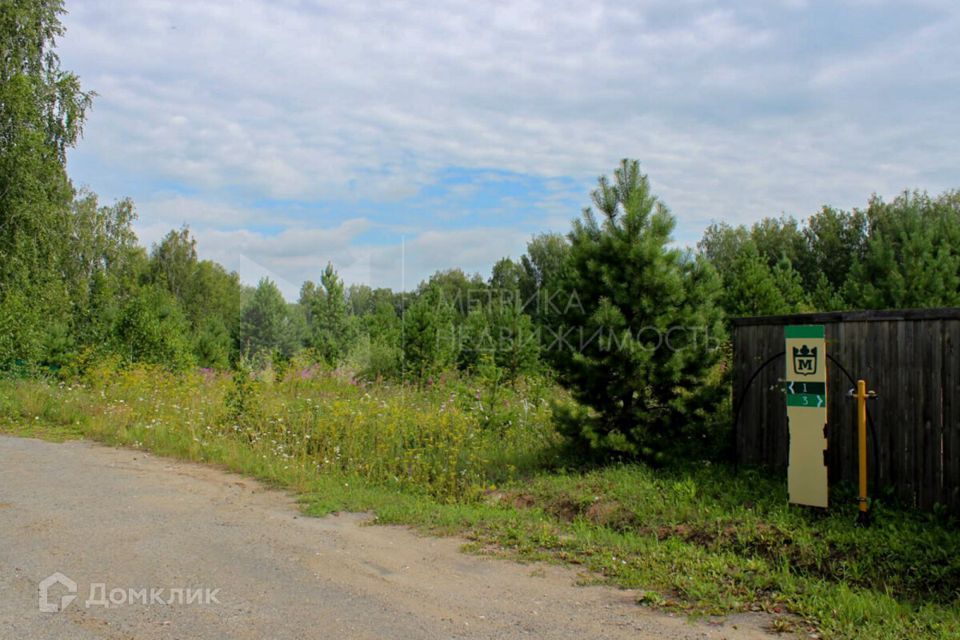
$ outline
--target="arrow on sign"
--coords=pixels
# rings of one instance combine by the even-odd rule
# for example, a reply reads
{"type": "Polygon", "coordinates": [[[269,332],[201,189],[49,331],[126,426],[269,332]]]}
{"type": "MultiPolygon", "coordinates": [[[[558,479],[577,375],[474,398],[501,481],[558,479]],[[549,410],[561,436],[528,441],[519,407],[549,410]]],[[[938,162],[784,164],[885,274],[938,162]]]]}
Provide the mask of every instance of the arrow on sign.
{"type": "Polygon", "coordinates": [[[788,383],[788,393],[792,394],[796,393],[794,391],[794,381],[793,383],[792,381],[788,383]]]}
{"type": "Polygon", "coordinates": [[[818,404],[817,405],[818,407],[822,407],[824,403],[824,397],[821,395],[817,395],[817,400],[818,404]]]}

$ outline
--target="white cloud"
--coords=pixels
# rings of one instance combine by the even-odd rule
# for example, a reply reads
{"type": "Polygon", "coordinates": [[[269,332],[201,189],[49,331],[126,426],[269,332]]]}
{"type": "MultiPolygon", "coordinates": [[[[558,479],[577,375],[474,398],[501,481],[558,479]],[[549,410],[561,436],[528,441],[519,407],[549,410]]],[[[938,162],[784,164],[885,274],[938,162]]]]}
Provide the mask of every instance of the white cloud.
{"type": "Polygon", "coordinates": [[[202,258],[214,260],[237,272],[245,283],[254,284],[265,276],[274,280],[289,300],[296,300],[303,280],[318,280],[327,262],[332,262],[345,282],[411,289],[438,270],[459,266],[468,273],[480,272],[486,278],[490,265],[504,256],[519,258],[531,234],[511,227],[482,227],[454,230],[417,229],[409,226],[375,223],[365,218],[351,218],[329,226],[319,226],[292,219],[265,220],[262,212],[184,196],[176,196],[138,204],[138,209],[148,208],[151,213],[148,220],[141,219],[134,226],[141,243],[150,248],[172,229],[188,224],[198,244],[202,258]],[[268,221],[284,228],[278,232],[256,231],[252,227],[263,226],[268,221]],[[375,243],[364,234],[372,231],[378,232],[375,243]]]}
{"type": "MultiPolygon", "coordinates": [[[[960,40],[956,9],[940,1],[920,5],[935,17],[867,44],[825,43],[820,51],[805,47],[804,19],[834,8],[792,1],[778,5],[656,0],[633,3],[529,0],[493,4],[468,1],[361,3],[274,0],[138,1],[68,0],[67,35],[61,44],[63,63],[99,94],[74,171],[95,190],[115,189],[104,197],[136,196],[144,235],[186,222],[196,228],[202,251],[252,275],[262,269],[295,283],[330,259],[358,278],[385,284],[395,278],[390,250],[364,242],[363,231],[393,223],[387,215],[362,218],[347,207],[317,221],[262,210],[255,203],[271,199],[326,202],[393,202],[416,194],[446,168],[489,169],[545,178],[570,177],[580,181],[612,170],[621,156],[637,157],[680,220],[679,240],[694,241],[711,218],[745,222],[782,211],[805,216],[827,201],[842,207],[862,204],[872,191],[890,195],[908,186],[940,190],[954,185],[959,132],[956,58],[960,40]],[[251,230],[268,223],[288,229],[272,236],[251,230]],[[169,183],[199,196],[172,195],[157,185],[169,183]]],[[[529,231],[496,227],[478,218],[471,229],[450,229],[459,216],[439,203],[409,228],[408,248],[424,259],[418,273],[497,258],[496,243],[511,251],[529,231]]],[[[564,227],[579,210],[564,210],[570,194],[552,191],[537,203],[546,229],[564,227]]],[[[883,5],[858,11],[883,11],[897,5],[883,5]]],[[[848,32],[867,28],[850,21],[848,32]]],[[[453,195],[469,196],[470,184],[453,195]]]]}
{"type": "Polygon", "coordinates": [[[853,91],[875,94],[879,91],[924,85],[930,86],[939,83],[956,83],[960,78],[960,69],[957,65],[946,62],[960,60],[960,13],[954,6],[954,13],[946,15],[943,19],[920,29],[909,38],[903,38],[901,34],[881,39],[872,46],[841,59],[831,60],[818,69],[811,79],[811,87],[823,90],[839,91],[845,95],[853,91]]]}
{"type": "MultiPolygon", "coordinates": [[[[363,241],[362,232],[370,228],[369,222],[358,218],[330,228],[290,228],[279,234],[272,235],[245,230],[221,231],[214,229],[193,230],[205,258],[214,260],[238,272],[244,282],[255,284],[260,278],[267,277],[275,281],[289,301],[297,299],[301,284],[306,280],[319,280],[320,274],[328,262],[332,262],[346,283],[365,284],[410,290],[437,270],[456,266],[468,273],[480,272],[485,278],[491,264],[510,254],[516,259],[524,250],[529,234],[510,228],[477,228],[464,230],[430,231],[408,235],[398,232],[390,238],[375,244],[363,241]]],[[[137,229],[142,240],[158,241],[169,228],[156,225],[137,229]]]]}
{"type": "Polygon", "coordinates": [[[645,9],[630,10],[590,3],[523,2],[494,6],[467,2],[390,4],[217,1],[189,3],[150,1],[117,4],[87,0],[71,6],[64,57],[101,95],[89,126],[88,141],[117,162],[137,164],[201,188],[243,186],[276,197],[317,197],[343,189],[363,171],[397,166],[404,182],[421,183],[433,169],[448,165],[498,168],[541,175],[579,173],[608,161],[611,147],[622,143],[611,124],[596,120],[626,108],[644,84],[663,83],[657,67],[695,61],[722,49],[753,49],[770,40],[770,34],[746,27],[729,11],[712,10],[665,29],[645,29],[645,9]]]}

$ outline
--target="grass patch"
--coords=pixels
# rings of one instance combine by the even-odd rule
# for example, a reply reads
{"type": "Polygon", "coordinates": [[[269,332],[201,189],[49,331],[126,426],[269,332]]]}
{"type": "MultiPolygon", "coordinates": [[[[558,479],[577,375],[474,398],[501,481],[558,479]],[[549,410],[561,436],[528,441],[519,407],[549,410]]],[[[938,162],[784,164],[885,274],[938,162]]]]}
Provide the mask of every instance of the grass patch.
{"type": "Polygon", "coordinates": [[[380,522],[412,525],[433,533],[465,535],[473,551],[580,565],[598,580],[643,590],[642,603],[699,615],[759,610],[776,614],[775,628],[814,631],[827,638],[901,639],[960,637],[960,539],[954,519],[878,506],[872,528],[856,528],[853,495],[835,490],[829,514],[787,505],[785,481],[774,474],[704,465],[684,469],[654,470],[638,464],[582,472],[560,469],[547,401],[554,388],[532,384],[502,391],[494,402],[470,380],[451,378],[426,389],[357,385],[332,373],[306,375],[293,369],[280,376],[234,380],[226,376],[194,374],[174,377],[156,369],[98,372],[81,386],[38,381],[0,381],[0,431],[59,439],[81,436],[192,460],[213,462],[299,493],[305,511],[318,516],[334,511],[373,511],[380,522]]]}

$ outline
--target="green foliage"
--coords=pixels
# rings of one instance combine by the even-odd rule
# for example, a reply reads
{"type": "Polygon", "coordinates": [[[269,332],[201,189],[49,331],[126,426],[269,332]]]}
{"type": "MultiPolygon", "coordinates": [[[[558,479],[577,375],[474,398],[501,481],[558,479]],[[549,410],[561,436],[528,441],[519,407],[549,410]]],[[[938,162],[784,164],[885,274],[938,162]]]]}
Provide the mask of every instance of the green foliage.
{"type": "Polygon", "coordinates": [[[420,384],[454,366],[459,349],[459,337],[456,329],[455,320],[457,313],[448,294],[439,286],[428,286],[419,293],[402,318],[402,338],[403,366],[404,375],[409,375],[420,384]]]}
{"type": "Polygon", "coordinates": [[[200,324],[193,329],[193,351],[199,366],[206,368],[211,368],[223,370],[229,368],[233,351],[233,338],[230,331],[221,318],[214,317],[207,317],[200,320],[200,324]]]}
{"type": "Polygon", "coordinates": [[[858,210],[848,212],[826,206],[807,220],[804,235],[809,256],[807,262],[811,267],[805,278],[805,286],[809,289],[819,288],[823,297],[823,291],[838,291],[843,288],[855,263],[863,257],[867,236],[867,214],[858,210]]]}
{"type": "Polygon", "coordinates": [[[354,342],[347,361],[361,379],[369,381],[382,380],[400,380],[403,353],[401,347],[401,321],[391,298],[386,296],[376,301],[371,297],[370,304],[375,306],[369,309],[364,316],[352,316],[353,328],[350,332],[358,337],[354,342]]]}
{"type": "Polygon", "coordinates": [[[751,239],[742,245],[724,275],[724,288],[721,303],[727,314],[731,316],[753,316],[786,314],[796,310],[795,304],[788,303],[787,296],[802,299],[803,292],[787,259],[772,270],[751,239]]]}
{"type": "Polygon", "coordinates": [[[721,274],[727,294],[723,305],[729,315],[760,315],[768,313],[825,310],[940,307],[960,305],[960,195],[950,191],[935,197],[919,192],[905,192],[889,203],[873,196],[865,210],[842,211],[827,206],[801,224],[792,218],[765,219],[748,228],[715,224],[708,228],[698,246],[721,274]],[[769,285],[771,276],[780,295],[773,294],[769,285]],[[760,266],[761,260],[769,267],[769,275],[760,266]]]}
{"type": "Polygon", "coordinates": [[[515,262],[509,258],[505,257],[494,264],[489,281],[489,286],[491,290],[502,293],[505,292],[515,292],[519,293],[527,277],[527,273],[521,263],[515,262]]]}
{"type": "Polygon", "coordinates": [[[567,306],[557,317],[564,335],[577,336],[557,346],[550,352],[563,384],[569,388],[576,400],[592,410],[565,424],[565,433],[580,450],[663,460],[668,451],[683,450],[679,438],[685,426],[704,424],[718,401],[718,388],[704,383],[719,354],[715,347],[723,337],[720,309],[715,304],[719,294],[719,280],[709,263],[669,247],[674,220],[666,207],[651,193],[649,183],[636,161],[624,160],[616,171],[613,183],[602,177],[592,199],[602,219],[588,208],[570,233],[569,267],[561,285],[579,303],[567,306]]]}
{"type": "Polygon", "coordinates": [[[83,92],[75,75],[61,70],[54,48],[55,38],[64,33],[59,18],[63,12],[62,1],[10,0],[0,4],[0,323],[5,331],[0,343],[0,362],[46,360],[66,346],[62,338],[72,310],[61,268],[70,253],[70,219],[73,190],[65,170],[65,151],[77,141],[92,94],[83,92]]]}
{"type": "Polygon", "coordinates": [[[196,241],[186,226],[178,230],[172,230],[153,248],[148,267],[148,277],[151,282],[164,288],[174,296],[190,321],[194,353],[199,364],[204,367],[227,368],[234,355],[232,336],[237,330],[243,303],[243,293],[238,274],[228,272],[219,264],[209,261],[200,261],[197,254],[196,241]]]}
{"type": "Polygon", "coordinates": [[[166,291],[154,285],[146,285],[129,299],[120,311],[115,331],[115,349],[129,361],[163,365],[176,369],[184,369],[195,364],[189,339],[189,323],[174,298],[166,291]]]}
{"type": "MultiPolygon", "coordinates": [[[[732,228],[724,224],[714,224],[709,227],[699,245],[702,255],[711,262],[720,275],[723,285],[721,304],[727,316],[755,316],[794,313],[809,310],[808,294],[804,287],[802,275],[796,270],[789,254],[798,255],[798,250],[794,241],[797,236],[795,223],[782,220],[770,220],[749,232],[743,227],[732,228]],[[757,236],[762,237],[768,251],[780,251],[774,255],[767,255],[758,247],[757,236]],[[789,246],[778,246],[777,239],[789,238],[789,246]],[[784,223],[788,232],[777,232],[784,223]]],[[[802,253],[798,259],[804,260],[802,253]]]]}
{"type": "Polygon", "coordinates": [[[67,295],[72,302],[72,337],[76,343],[75,348],[90,347],[101,348],[112,340],[121,308],[136,292],[139,286],[138,280],[144,268],[144,255],[131,226],[137,216],[132,200],[126,199],[109,206],[100,206],[95,194],[82,190],[74,202],[71,219],[70,249],[63,266],[64,278],[69,290],[67,295]]]}
{"type": "Polygon", "coordinates": [[[801,274],[793,266],[792,262],[784,254],[770,272],[777,290],[783,298],[784,306],[791,313],[811,311],[809,297],[804,287],[801,274]]]}
{"type": "Polygon", "coordinates": [[[560,233],[538,234],[528,243],[527,252],[521,259],[523,274],[519,281],[520,299],[526,313],[539,322],[547,321],[553,304],[553,296],[558,292],[567,267],[570,248],[567,238],[560,233]]]}
{"type": "Polygon", "coordinates": [[[54,50],[55,39],[65,33],[59,18],[65,12],[62,0],[9,0],[0,7],[0,31],[3,35],[0,62],[0,86],[5,90],[25,89],[28,93],[19,100],[3,100],[3,126],[4,142],[10,142],[19,133],[38,133],[47,147],[54,152],[54,157],[62,164],[67,149],[75,144],[81,133],[84,116],[91,103],[93,94],[82,92],[76,75],[60,70],[59,59],[54,50]]]}
{"type": "Polygon", "coordinates": [[[191,284],[199,263],[196,247],[196,241],[191,235],[188,227],[184,226],[179,231],[171,230],[158,245],[154,245],[150,260],[150,273],[151,281],[165,288],[182,303],[191,297],[191,284]]]}
{"type": "Polygon", "coordinates": [[[348,287],[346,295],[348,309],[348,313],[355,317],[363,317],[377,312],[384,307],[388,307],[394,310],[395,315],[399,315],[402,308],[401,294],[386,288],[373,289],[369,286],[353,284],[348,287]]]}
{"type": "Polygon", "coordinates": [[[494,302],[484,307],[478,306],[470,312],[460,332],[460,365],[467,370],[477,370],[482,362],[498,368],[504,382],[512,382],[523,376],[537,374],[541,368],[541,352],[540,335],[531,318],[521,311],[518,302],[507,300],[494,302]]]}
{"type": "MultiPolygon", "coordinates": [[[[726,281],[725,274],[733,272],[733,266],[740,254],[743,247],[752,241],[750,232],[745,226],[732,227],[725,223],[713,223],[706,229],[702,238],[698,244],[699,251],[715,268],[726,281]]],[[[753,250],[759,254],[755,241],[753,242],[753,250]]]]}
{"type": "Polygon", "coordinates": [[[751,238],[756,245],[759,252],[767,261],[768,266],[772,268],[784,257],[803,274],[809,274],[809,255],[804,230],[796,219],[792,217],[782,216],[778,218],[766,218],[754,224],[751,230],[751,238]]]}
{"type": "Polygon", "coordinates": [[[435,296],[439,304],[454,311],[457,322],[465,318],[473,306],[483,303],[487,298],[487,285],[478,273],[468,277],[460,268],[456,268],[443,271],[438,271],[419,287],[418,294],[422,296],[429,291],[429,296],[435,296]]]}
{"type": "Polygon", "coordinates": [[[374,335],[362,334],[354,344],[352,350],[347,359],[347,363],[351,370],[355,371],[358,379],[369,382],[374,382],[388,380],[400,380],[402,372],[402,352],[399,341],[394,342],[381,335],[374,335]]]}
{"type": "Polygon", "coordinates": [[[264,417],[261,411],[262,399],[262,382],[257,377],[251,361],[245,357],[241,357],[230,378],[230,388],[225,392],[224,400],[227,411],[225,416],[229,426],[236,431],[244,431],[254,437],[259,424],[263,421],[264,417]]]}
{"type": "Polygon", "coordinates": [[[35,295],[37,291],[31,292],[25,287],[14,287],[5,291],[0,304],[0,359],[4,370],[16,367],[18,362],[36,362],[42,360],[45,354],[44,343],[50,318],[43,316],[43,310],[32,298],[31,293],[35,295]]]}
{"type": "Polygon", "coordinates": [[[960,192],[948,192],[934,199],[924,193],[904,193],[889,204],[877,198],[872,199],[866,213],[869,227],[862,258],[852,265],[844,293],[848,300],[858,300],[863,308],[899,308],[960,306],[960,192]]]}
{"type": "Polygon", "coordinates": [[[459,328],[459,339],[457,358],[457,365],[464,370],[475,370],[483,355],[487,355],[491,358],[497,347],[494,334],[491,330],[489,313],[484,307],[476,306],[468,314],[459,328]]]}
{"type": "Polygon", "coordinates": [[[237,341],[241,353],[249,358],[262,353],[275,354],[282,358],[289,358],[296,352],[300,345],[299,325],[291,309],[284,299],[278,287],[270,279],[264,278],[259,283],[255,293],[242,312],[237,332],[237,341]]]}
{"type": "Polygon", "coordinates": [[[347,312],[347,301],[345,297],[343,283],[329,262],[321,276],[321,287],[309,281],[305,282],[301,288],[300,305],[305,309],[308,335],[308,345],[327,363],[335,365],[343,358],[350,346],[351,338],[347,312]]]}

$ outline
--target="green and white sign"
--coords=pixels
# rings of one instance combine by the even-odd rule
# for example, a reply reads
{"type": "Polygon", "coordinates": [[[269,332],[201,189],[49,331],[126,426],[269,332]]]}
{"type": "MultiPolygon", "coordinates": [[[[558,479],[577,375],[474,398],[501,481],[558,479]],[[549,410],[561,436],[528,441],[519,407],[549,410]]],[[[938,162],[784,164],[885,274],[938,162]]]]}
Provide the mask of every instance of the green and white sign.
{"type": "Polygon", "coordinates": [[[827,411],[827,357],[824,325],[798,325],[785,327],[786,366],[785,379],[787,413],[790,441],[788,476],[789,502],[826,508],[828,505],[827,467],[825,463],[827,411]]]}

